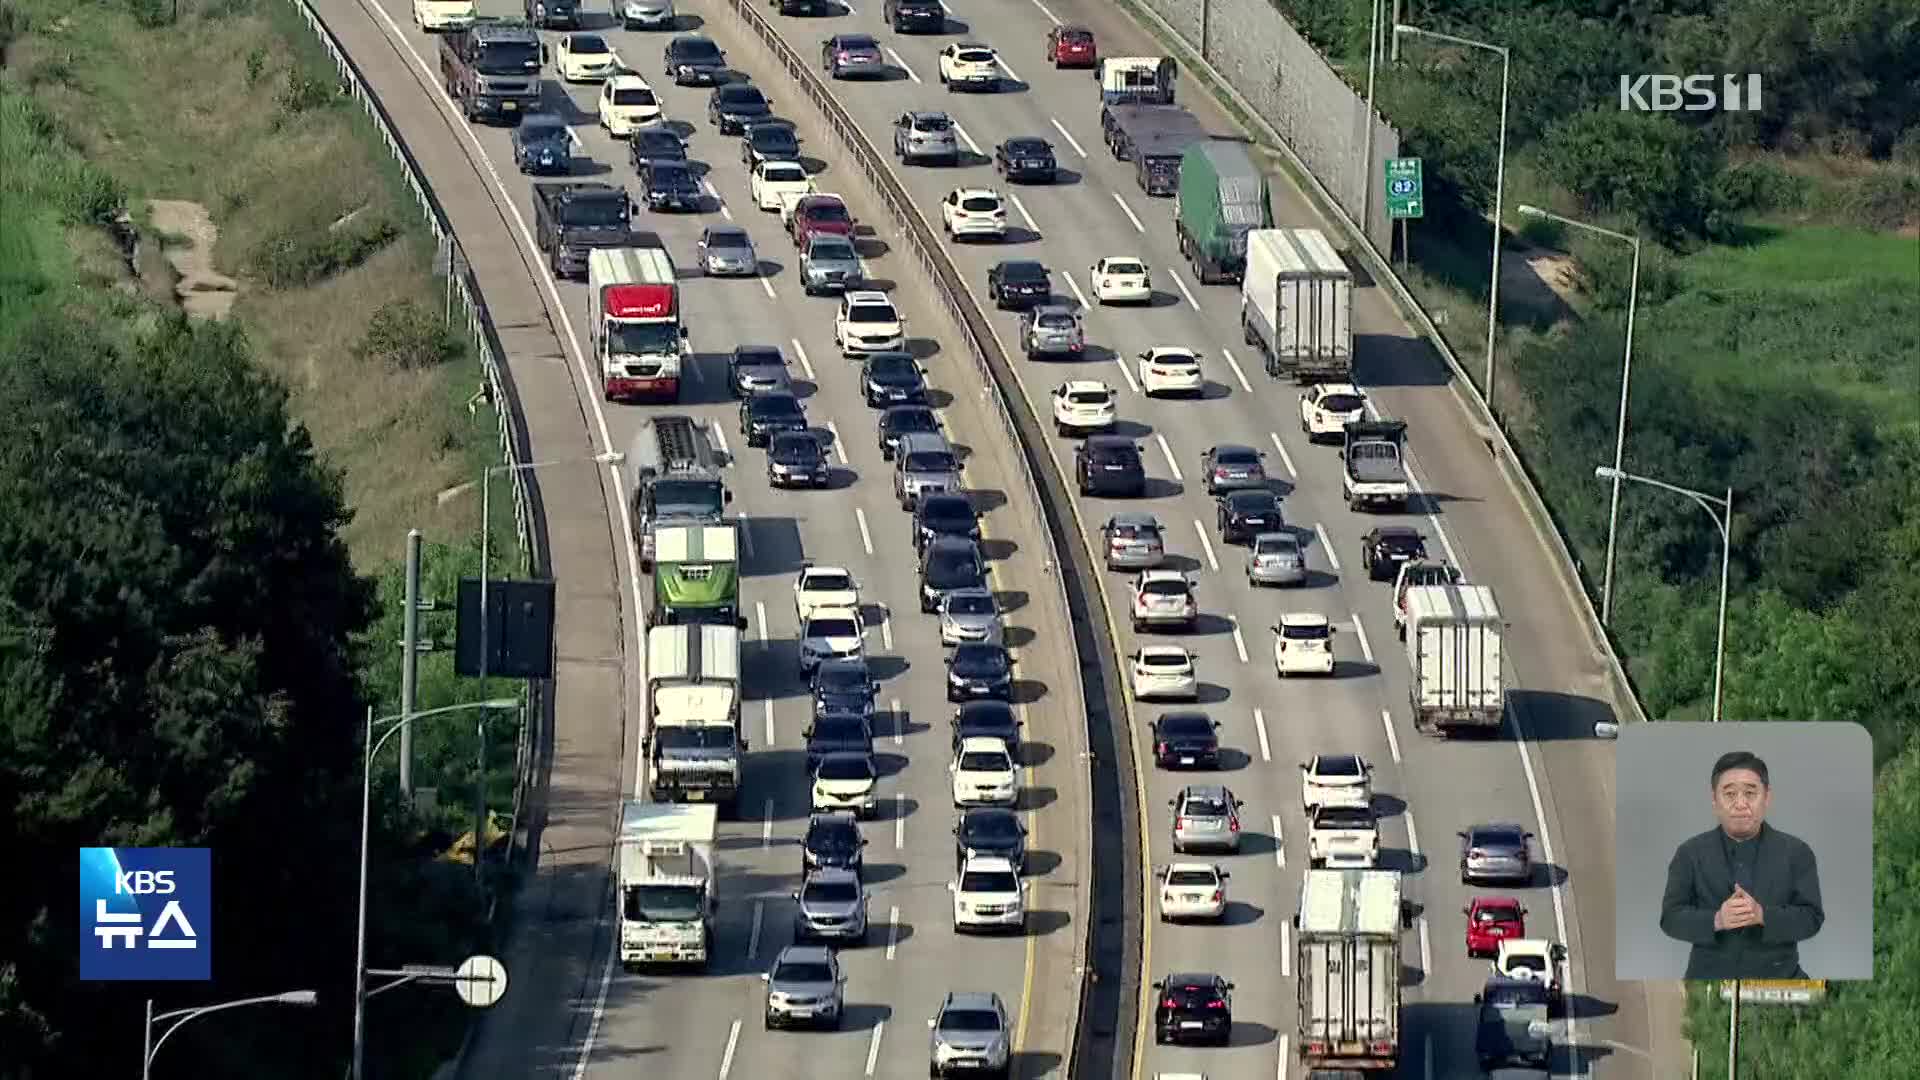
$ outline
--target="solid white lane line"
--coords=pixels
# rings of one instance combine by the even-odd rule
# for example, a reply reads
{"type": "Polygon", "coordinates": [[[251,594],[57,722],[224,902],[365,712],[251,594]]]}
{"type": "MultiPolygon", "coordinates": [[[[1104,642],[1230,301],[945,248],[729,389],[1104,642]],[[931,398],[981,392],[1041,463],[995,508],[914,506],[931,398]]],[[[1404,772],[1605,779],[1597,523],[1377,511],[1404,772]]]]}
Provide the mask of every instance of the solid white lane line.
{"type": "Polygon", "coordinates": [[[1083,311],[1092,308],[1074,275],[1070,272],[1064,272],[1063,276],[1083,311]]]}
{"type": "Polygon", "coordinates": [[[1249,662],[1249,656],[1241,629],[1237,619],[1237,615],[1228,616],[1232,621],[1232,637],[1239,660],[1244,664],[1249,662]]]}
{"type": "Polygon", "coordinates": [[[825,427],[833,437],[833,446],[835,454],[838,458],[841,465],[846,466],[849,462],[842,439],[834,421],[827,420],[825,427]]]}
{"type": "Polygon", "coordinates": [[[891,906],[889,912],[887,942],[885,953],[885,958],[890,961],[895,958],[898,936],[899,907],[891,906]]]}
{"type": "Polygon", "coordinates": [[[1340,572],[1340,563],[1323,525],[1316,522],[1314,528],[1323,551],[1332,569],[1336,574],[1340,572]]]}
{"type": "Polygon", "coordinates": [[[770,283],[769,277],[761,276],[756,279],[762,287],[763,291],[768,299],[777,301],[777,297],[770,283]]]}
{"type": "Polygon", "coordinates": [[[894,833],[896,850],[904,847],[905,815],[904,811],[905,795],[897,793],[894,798],[894,822],[895,826],[894,833]]]}
{"type": "Polygon", "coordinates": [[[874,1077],[880,1045],[886,1021],[876,1021],[873,1031],[866,1061],[865,1077],[874,1077]]]}
{"type": "Polygon", "coordinates": [[[1037,232],[1041,231],[1032,216],[1017,195],[1007,192],[1007,198],[1026,225],[1032,231],[1037,232]]]}
{"type": "Polygon", "coordinates": [[[1402,759],[1391,713],[1388,709],[1381,709],[1381,715],[1392,760],[1397,765],[1401,763],[1402,759]]]}
{"type": "Polygon", "coordinates": [[[731,452],[721,425],[717,419],[711,423],[710,428],[713,440],[723,457],[732,457],[731,452]]]}
{"type": "Polygon", "coordinates": [[[1177,482],[1185,482],[1169,445],[1164,435],[1156,433],[1155,438],[1168,465],[1173,478],[1177,482]]]}
{"type": "Polygon", "coordinates": [[[982,153],[979,146],[967,131],[957,121],[953,121],[951,125],[972,153],[978,156],[982,153]]]}
{"type": "Polygon", "coordinates": [[[1169,268],[1168,273],[1186,300],[1195,311],[1201,310],[1196,298],[1182,277],[1176,270],[1169,268]]]}
{"type": "Polygon", "coordinates": [[[773,829],[774,800],[769,796],[764,802],[763,825],[762,834],[763,848],[770,848],[773,829]]]}
{"type": "Polygon", "coordinates": [[[1299,475],[1292,460],[1281,439],[1277,433],[1270,433],[1270,438],[1278,453],[1290,477],[1297,480],[1299,475]]]}
{"type": "Polygon", "coordinates": [[[799,339],[795,338],[790,341],[806,377],[810,382],[817,381],[805,349],[799,339]]]}
{"type": "Polygon", "coordinates": [[[880,604],[880,619],[883,643],[883,647],[891,653],[893,647],[893,638],[891,628],[890,609],[884,604],[880,604]]]}
{"type": "Polygon", "coordinates": [[[1280,1037],[1280,1047],[1278,1059],[1279,1064],[1275,1080],[1288,1080],[1291,1061],[1290,1054],[1290,1033],[1282,1033],[1280,1037]]]}
{"type": "Polygon", "coordinates": [[[1084,159],[1088,156],[1086,152],[1068,130],[1055,118],[1049,117],[1050,122],[1078,155],[1084,159]]]}
{"type": "MultiPolygon", "coordinates": [[[[1439,537],[1450,562],[1461,568],[1464,574],[1466,568],[1458,556],[1448,533],[1436,514],[1429,512],[1425,516],[1439,537]]],[[[1409,481],[1413,491],[1424,498],[1428,490],[1409,461],[1406,466],[1409,481]]]]}
{"type": "Polygon", "coordinates": [[[1053,25],[1058,26],[1063,25],[1062,21],[1056,16],[1039,0],[1032,0],[1032,2],[1053,25]]]}
{"type": "Polygon", "coordinates": [[[756,957],[763,923],[764,909],[764,901],[756,900],[753,907],[749,939],[746,956],[749,961],[753,961],[756,957]]]}
{"type": "MultiPolygon", "coordinates": [[[[1554,849],[1525,731],[1521,730],[1516,713],[1509,710],[1506,722],[1512,727],[1515,744],[1519,752],[1528,787],[1544,859],[1549,867],[1556,865],[1554,849]]],[[[1568,938],[1562,885],[1553,883],[1550,876],[1550,894],[1559,941],[1566,942],[1568,938]]],[[[1570,1012],[1567,1018],[1567,1043],[1574,1046],[1578,1044],[1577,1017],[1570,1012]]],[[[1575,978],[1571,951],[1567,963],[1570,994],[1582,989],[1583,983],[1575,978]]]]}
{"type": "Polygon", "coordinates": [[[1280,922],[1281,938],[1280,947],[1281,973],[1283,978],[1291,978],[1292,949],[1291,942],[1291,926],[1289,921],[1280,922]]]}
{"type": "Polygon", "coordinates": [[[870,557],[875,553],[866,517],[862,508],[855,507],[857,525],[861,536],[865,553],[870,557]]]}
{"type": "Polygon", "coordinates": [[[921,79],[898,52],[891,48],[886,48],[885,52],[890,61],[905,72],[911,81],[916,84],[922,83],[921,79]]]}
{"type": "MultiPolygon", "coordinates": [[[[1141,388],[1136,379],[1134,374],[1125,359],[1116,355],[1113,360],[1119,368],[1126,383],[1133,392],[1140,393],[1141,388]]],[[[1069,281],[1073,280],[1069,277],[1069,281]]]]}
{"type": "Polygon", "coordinates": [[[995,59],[997,65],[1006,76],[1017,82],[1025,84],[1025,80],[1023,79],[996,53],[995,59]]]}
{"type": "Polygon", "coordinates": [[[1355,634],[1364,658],[1370,664],[1374,663],[1374,656],[1360,617],[1357,612],[1352,615],[1355,634]]]}
{"type": "Polygon", "coordinates": [[[1269,763],[1272,759],[1268,734],[1262,709],[1255,708],[1252,713],[1261,753],[1262,760],[1269,763]]]}
{"type": "Polygon", "coordinates": [[[1223,357],[1227,362],[1244,391],[1251,394],[1253,390],[1244,372],[1229,349],[1223,347],[1221,351],[1223,357]]]}
{"type": "Polygon", "coordinates": [[[728,1080],[741,1028],[741,1023],[738,1019],[732,1022],[726,1043],[718,1075],[720,1080],[728,1080]]]}
{"type": "Polygon", "coordinates": [[[892,719],[892,737],[895,745],[902,745],[904,738],[905,719],[898,699],[890,699],[889,704],[889,713],[892,719]]]}
{"type": "Polygon", "coordinates": [[[1112,197],[1138,232],[1144,234],[1146,230],[1138,217],[1120,194],[1115,192],[1112,197]]]}
{"type": "Polygon", "coordinates": [[[1211,570],[1217,573],[1220,568],[1203,523],[1196,518],[1193,523],[1207,561],[1211,570]]]}

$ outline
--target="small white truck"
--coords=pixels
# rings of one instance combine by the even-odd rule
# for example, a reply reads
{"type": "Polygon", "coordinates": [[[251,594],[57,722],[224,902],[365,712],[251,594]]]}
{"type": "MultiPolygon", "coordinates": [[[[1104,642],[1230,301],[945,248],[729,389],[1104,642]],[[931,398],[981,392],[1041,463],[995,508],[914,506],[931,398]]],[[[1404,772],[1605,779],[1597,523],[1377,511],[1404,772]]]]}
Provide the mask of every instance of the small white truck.
{"type": "Polygon", "coordinates": [[[1410,500],[1411,486],[1403,458],[1406,424],[1401,421],[1357,421],[1344,424],[1342,455],[1343,466],[1342,481],[1345,501],[1350,510],[1379,509],[1404,510],[1410,500]]]}
{"type": "Polygon", "coordinates": [[[621,826],[616,842],[618,948],[621,964],[630,971],[647,964],[689,965],[704,971],[712,953],[712,926],[716,904],[713,862],[719,810],[714,805],[690,805],[629,800],[622,804],[621,826]]]}
{"type": "Polygon", "coordinates": [[[1490,587],[1469,584],[1412,587],[1405,594],[1406,612],[1404,642],[1411,671],[1409,695],[1416,729],[1431,734],[1445,734],[1455,729],[1497,730],[1504,718],[1505,692],[1503,652],[1504,623],[1490,587]]]}
{"type": "Polygon", "coordinates": [[[1294,917],[1297,944],[1298,1010],[1297,1054],[1304,1070],[1391,1070],[1397,1066],[1400,1049],[1401,932],[1405,924],[1400,873],[1392,870],[1312,870],[1305,874],[1298,913],[1294,917]]]}
{"type": "Polygon", "coordinates": [[[1248,233],[1247,262],[1242,285],[1241,305],[1244,341],[1261,352],[1268,375],[1301,383],[1348,382],[1353,372],[1352,292],[1354,275],[1321,231],[1311,229],[1257,229],[1248,233]]]}

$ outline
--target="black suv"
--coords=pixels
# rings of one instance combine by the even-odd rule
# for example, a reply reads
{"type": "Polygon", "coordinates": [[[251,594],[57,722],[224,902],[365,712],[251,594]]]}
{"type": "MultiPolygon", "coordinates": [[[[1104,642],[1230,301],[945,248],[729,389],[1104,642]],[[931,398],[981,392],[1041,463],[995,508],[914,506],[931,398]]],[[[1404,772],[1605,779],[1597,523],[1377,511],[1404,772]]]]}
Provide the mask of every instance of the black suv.
{"type": "Polygon", "coordinates": [[[812,682],[812,713],[816,716],[851,712],[872,716],[879,685],[873,678],[864,659],[826,660],[815,669],[812,682]]]}
{"type": "Polygon", "coordinates": [[[956,711],[952,719],[952,751],[957,754],[965,738],[986,737],[1001,739],[1018,761],[1019,755],[1021,723],[1010,703],[994,700],[982,700],[962,704],[956,711]]]}
{"type": "Polygon", "coordinates": [[[803,841],[803,873],[820,868],[844,868],[859,873],[863,870],[863,850],[866,843],[852,814],[841,812],[810,815],[803,841]]]}
{"type": "Polygon", "coordinates": [[[1018,310],[1049,302],[1052,294],[1049,273],[1044,264],[1029,260],[1011,260],[998,263],[988,271],[988,296],[1000,310],[1018,310]]]}
{"type": "Polygon", "coordinates": [[[1159,715],[1152,723],[1152,738],[1155,761],[1160,768],[1219,768],[1219,752],[1218,723],[1201,712],[1171,712],[1159,715]]]}
{"type": "Polygon", "coordinates": [[[945,30],[946,14],[940,0],[883,0],[883,19],[897,33],[939,34],[945,30]]]}
{"type": "Polygon", "coordinates": [[[910,354],[898,352],[871,353],[863,360],[861,382],[864,400],[869,407],[878,408],[893,405],[921,403],[925,401],[926,385],[918,364],[910,354]]]}
{"type": "Polygon", "coordinates": [[[541,113],[526,116],[512,132],[511,141],[514,164],[522,174],[550,176],[567,174],[571,171],[572,153],[572,135],[562,118],[555,114],[541,113]]]}
{"type": "Polygon", "coordinates": [[[994,856],[1008,858],[1017,871],[1023,869],[1026,853],[1027,831],[1016,810],[1000,807],[972,807],[964,811],[954,829],[956,869],[968,858],[974,856],[994,856]]]}
{"type": "Polygon", "coordinates": [[[883,411],[879,419],[877,443],[884,460],[890,461],[894,458],[899,438],[904,435],[919,433],[942,434],[938,418],[929,405],[892,405],[883,411]]]}
{"type": "Polygon", "coordinates": [[[938,610],[941,599],[947,593],[962,588],[985,588],[985,563],[976,543],[966,538],[948,536],[935,539],[923,549],[920,571],[920,604],[922,613],[932,613],[938,610]]]}
{"type": "Polygon", "coordinates": [[[1079,493],[1083,495],[1122,496],[1138,497],[1145,493],[1145,470],[1139,447],[1129,438],[1123,436],[1101,435],[1088,438],[1076,447],[1074,469],[1079,493]]]}
{"type": "Polygon", "coordinates": [[[1381,526],[1373,529],[1363,536],[1361,559],[1370,581],[1393,581],[1397,576],[1400,564],[1414,559],[1426,559],[1428,555],[1424,537],[1415,528],[1407,526],[1381,526]]]}
{"type": "Polygon", "coordinates": [[[1045,139],[1030,136],[1009,138],[994,148],[994,165],[997,172],[1010,181],[1026,181],[1052,183],[1057,179],[1057,161],[1051,144],[1045,139]]]}
{"type": "Polygon", "coordinates": [[[1154,984],[1160,995],[1155,1010],[1155,1038],[1157,1044],[1184,1042],[1209,1042],[1226,1046],[1232,1037],[1231,994],[1234,985],[1216,974],[1174,974],[1154,984]]]}
{"type": "Polygon", "coordinates": [[[808,419],[800,402],[792,393],[783,391],[770,391],[747,398],[740,406],[739,429],[750,447],[765,447],[777,431],[809,431],[808,419]]]}
{"type": "Polygon", "coordinates": [[[821,758],[829,754],[848,753],[872,754],[873,732],[870,718],[855,712],[832,712],[814,717],[804,733],[808,769],[813,769],[821,758]]]}
{"type": "Polygon", "coordinates": [[[651,161],[638,171],[643,203],[651,210],[658,211],[670,209],[685,212],[699,212],[703,199],[701,188],[690,166],[684,161],[651,161]]]}
{"type": "Polygon", "coordinates": [[[1012,672],[1010,655],[1003,645],[983,643],[961,643],[947,657],[947,697],[950,702],[980,699],[1008,700],[1011,694],[1012,672]]]}
{"type": "Polygon", "coordinates": [[[981,537],[978,518],[970,498],[962,493],[937,493],[920,497],[913,512],[912,537],[915,553],[922,551],[928,543],[940,536],[955,536],[977,541],[981,537]]]}

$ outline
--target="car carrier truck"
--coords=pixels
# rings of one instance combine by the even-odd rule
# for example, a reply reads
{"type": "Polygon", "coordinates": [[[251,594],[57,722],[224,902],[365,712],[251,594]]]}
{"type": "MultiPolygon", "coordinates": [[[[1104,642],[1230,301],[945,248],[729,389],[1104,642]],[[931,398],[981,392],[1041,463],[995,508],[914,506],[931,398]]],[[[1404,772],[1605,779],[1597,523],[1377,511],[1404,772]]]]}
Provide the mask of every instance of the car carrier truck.
{"type": "Polygon", "coordinates": [[[629,971],[645,964],[690,965],[704,970],[711,956],[713,919],[716,906],[714,862],[718,815],[716,807],[654,803],[643,800],[625,800],[616,841],[617,903],[619,959],[629,971]]]}
{"type": "Polygon", "coordinates": [[[1353,368],[1352,273],[1319,229],[1260,229],[1249,232],[1241,302],[1244,341],[1262,353],[1269,376],[1290,378],[1298,383],[1343,383],[1351,380],[1353,368]]]}
{"type": "Polygon", "coordinates": [[[1400,873],[1392,870],[1316,869],[1306,871],[1296,923],[1297,1053],[1303,1067],[1310,1070],[1391,1070],[1397,1067],[1401,1043],[1401,932],[1405,924],[1400,873]]]}

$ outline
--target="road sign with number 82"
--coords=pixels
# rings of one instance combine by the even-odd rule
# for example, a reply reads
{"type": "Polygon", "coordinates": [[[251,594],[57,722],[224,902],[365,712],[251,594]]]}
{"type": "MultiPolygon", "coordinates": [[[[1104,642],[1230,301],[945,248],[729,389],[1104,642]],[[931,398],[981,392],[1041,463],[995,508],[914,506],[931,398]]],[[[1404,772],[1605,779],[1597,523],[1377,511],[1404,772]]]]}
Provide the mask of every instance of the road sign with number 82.
{"type": "Polygon", "coordinates": [[[1385,163],[1386,202],[1389,219],[1415,219],[1423,217],[1423,189],[1422,158],[1389,158],[1385,163]]]}

